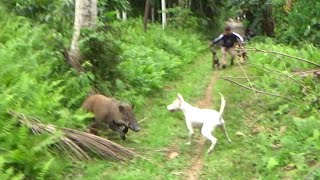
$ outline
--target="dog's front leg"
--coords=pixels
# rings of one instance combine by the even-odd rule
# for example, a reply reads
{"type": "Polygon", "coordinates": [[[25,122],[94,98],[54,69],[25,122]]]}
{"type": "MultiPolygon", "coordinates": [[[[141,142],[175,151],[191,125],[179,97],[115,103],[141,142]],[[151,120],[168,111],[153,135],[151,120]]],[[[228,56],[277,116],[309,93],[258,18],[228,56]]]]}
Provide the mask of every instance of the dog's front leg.
{"type": "Polygon", "coordinates": [[[193,137],[194,131],[192,125],[190,122],[187,122],[187,126],[189,133],[188,134],[189,138],[189,142],[185,143],[188,145],[191,145],[192,139],[192,135],[193,137]]]}

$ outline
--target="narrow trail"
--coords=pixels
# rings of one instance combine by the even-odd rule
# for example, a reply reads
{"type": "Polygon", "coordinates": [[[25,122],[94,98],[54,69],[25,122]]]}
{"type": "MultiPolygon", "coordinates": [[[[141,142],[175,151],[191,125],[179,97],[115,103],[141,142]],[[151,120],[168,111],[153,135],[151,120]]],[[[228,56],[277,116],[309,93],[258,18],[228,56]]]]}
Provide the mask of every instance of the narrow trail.
{"type": "MultiPolygon", "coordinates": [[[[205,139],[201,136],[197,143],[192,145],[193,148],[195,148],[195,155],[191,161],[191,167],[185,170],[186,179],[189,180],[198,180],[204,163],[203,158],[204,152],[205,139]]],[[[201,100],[197,102],[197,106],[200,108],[211,108],[212,104],[213,104],[212,99],[212,90],[218,77],[218,73],[219,72],[215,71],[212,76],[209,84],[206,89],[205,96],[201,100]]]]}

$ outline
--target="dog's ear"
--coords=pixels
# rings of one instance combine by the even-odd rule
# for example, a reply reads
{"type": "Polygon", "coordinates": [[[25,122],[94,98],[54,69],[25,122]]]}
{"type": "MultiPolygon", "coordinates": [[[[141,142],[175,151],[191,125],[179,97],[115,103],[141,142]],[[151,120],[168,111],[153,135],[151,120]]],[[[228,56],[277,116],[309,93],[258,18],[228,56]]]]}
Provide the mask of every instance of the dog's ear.
{"type": "Polygon", "coordinates": [[[179,93],[178,92],[177,96],[180,101],[184,101],[184,100],[181,94],[179,93]]]}

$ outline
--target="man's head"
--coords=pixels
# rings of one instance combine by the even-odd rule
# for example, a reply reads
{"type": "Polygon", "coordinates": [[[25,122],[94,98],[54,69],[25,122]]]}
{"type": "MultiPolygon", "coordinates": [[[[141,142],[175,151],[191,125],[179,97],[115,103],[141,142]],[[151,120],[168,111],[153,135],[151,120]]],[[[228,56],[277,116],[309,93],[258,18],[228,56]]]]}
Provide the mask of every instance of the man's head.
{"type": "Polygon", "coordinates": [[[227,25],[228,26],[225,26],[224,30],[224,34],[227,35],[231,34],[231,27],[227,25]]]}

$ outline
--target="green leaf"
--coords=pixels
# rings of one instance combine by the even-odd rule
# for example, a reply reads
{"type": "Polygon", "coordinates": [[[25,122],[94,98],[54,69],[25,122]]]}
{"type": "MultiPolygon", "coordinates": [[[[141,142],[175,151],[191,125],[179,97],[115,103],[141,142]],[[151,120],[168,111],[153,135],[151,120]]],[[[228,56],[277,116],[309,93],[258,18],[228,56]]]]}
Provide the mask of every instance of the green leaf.
{"type": "Polygon", "coordinates": [[[309,28],[307,28],[304,32],[305,37],[306,36],[310,33],[311,29],[309,28]]]}
{"type": "Polygon", "coordinates": [[[270,170],[274,169],[277,165],[279,165],[278,161],[273,157],[270,157],[268,161],[267,168],[270,170]]]}

